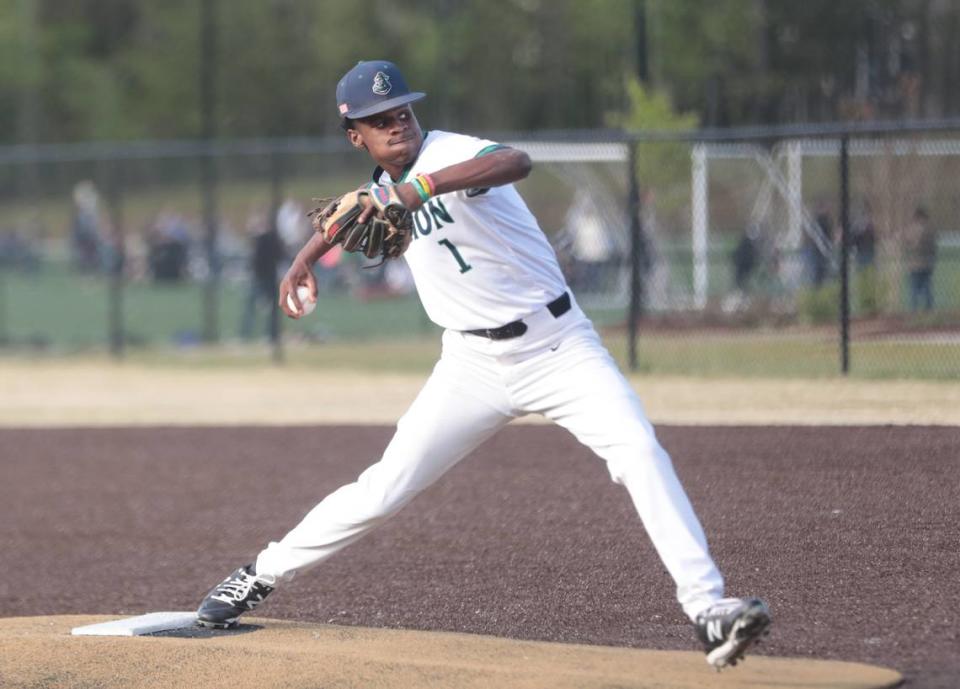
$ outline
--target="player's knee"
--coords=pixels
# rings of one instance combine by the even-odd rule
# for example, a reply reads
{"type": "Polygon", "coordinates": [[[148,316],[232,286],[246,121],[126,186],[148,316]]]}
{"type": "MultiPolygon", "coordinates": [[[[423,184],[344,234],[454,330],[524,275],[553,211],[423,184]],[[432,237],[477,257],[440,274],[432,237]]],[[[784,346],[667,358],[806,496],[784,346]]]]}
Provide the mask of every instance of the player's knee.
{"type": "Polygon", "coordinates": [[[403,488],[398,479],[378,463],[370,467],[360,475],[356,483],[358,491],[357,507],[361,508],[366,518],[371,519],[383,516],[388,516],[402,507],[405,502],[403,488]]]}
{"type": "Polygon", "coordinates": [[[379,462],[371,466],[361,474],[356,483],[363,498],[363,502],[371,513],[390,515],[402,508],[423,488],[418,485],[416,470],[419,462],[390,462],[386,457],[379,462]]]}
{"type": "Polygon", "coordinates": [[[607,460],[607,467],[612,480],[619,484],[623,484],[631,474],[647,471],[655,466],[670,463],[669,456],[654,436],[643,429],[638,429],[624,437],[622,441],[607,460]]]}

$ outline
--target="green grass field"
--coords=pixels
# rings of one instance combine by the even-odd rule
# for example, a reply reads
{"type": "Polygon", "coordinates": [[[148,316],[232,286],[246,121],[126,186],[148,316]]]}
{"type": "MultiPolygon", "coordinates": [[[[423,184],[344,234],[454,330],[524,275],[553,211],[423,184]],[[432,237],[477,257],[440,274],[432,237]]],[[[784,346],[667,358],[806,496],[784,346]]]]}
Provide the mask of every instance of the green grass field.
{"type": "MultiPolygon", "coordinates": [[[[641,336],[638,348],[638,371],[643,374],[708,378],[751,377],[762,378],[830,379],[839,377],[839,344],[827,338],[813,338],[796,335],[768,336],[641,336]]],[[[285,349],[286,366],[338,368],[376,372],[428,373],[439,353],[439,335],[397,341],[371,339],[353,343],[293,344],[285,349]]],[[[851,350],[851,377],[864,379],[901,379],[960,380],[959,343],[922,344],[921,343],[856,343],[851,350]]],[[[261,362],[269,356],[267,349],[261,346],[249,348],[205,348],[176,352],[166,349],[139,350],[132,353],[131,358],[139,362],[165,364],[176,363],[202,367],[227,367],[248,365],[253,361],[261,362]]],[[[604,342],[625,371],[628,363],[626,336],[604,331],[604,342]]]]}
{"type": "MultiPolygon", "coordinates": [[[[695,334],[665,336],[660,334],[645,337],[641,334],[638,347],[638,366],[641,371],[658,375],[690,375],[704,377],[748,376],[778,378],[832,378],[840,375],[840,340],[835,334],[814,336],[795,332],[767,333],[749,333],[733,336],[695,334]]],[[[960,379],[960,338],[952,342],[924,342],[902,341],[852,343],[850,353],[850,375],[857,378],[878,379],[912,378],[921,379],[960,379]]],[[[627,361],[627,345],[624,337],[607,337],[607,346],[620,362],[627,361]]]]}
{"type": "MultiPolygon", "coordinates": [[[[15,343],[42,343],[58,351],[72,351],[101,347],[108,341],[108,281],[101,277],[85,276],[48,269],[37,275],[9,274],[4,282],[4,327],[7,338],[15,343]]],[[[373,337],[408,337],[429,333],[436,328],[426,320],[416,296],[363,302],[341,296],[322,299],[322,309],[298,322],[283,318],[283,330],[290,337],[323,341],[364,340],[373,337]]],[[[204,286],[195,283],[161,284],[139,282],[125,285],[123,292],[124,326],[128,343],[134,346],[189,346],[198,342],[203,332],[204,286]]],[[[219,293],[218,326],[220,340],[228,342],[238,339],[247,295],[246,284],[224,282],[219,293]]],[[[260,304],[255,321],[255,334],[261,339],[266,331],[267,304],[260,304]]]]}
{"type": "MultiPolygon", "coordinates": [[[[428,321],[415,295],[362,301],[341,293],[322,296],[319,310],[299,322],[283,319],[286,364],[388,371],[429,371],[439,350],[439,329],[428,321]]],[[[838,338],[834,328],[755,329],[723,332],[650,330],[641,324],[638,343],[638,367],[641,372],[662,375],[828,378],[839,375],[840,357],[838,338]]],[[[256,325],[258,337],[250,343],[237,338],[247,292],[244,284],[225,283],[219,299],[219,347],[202,345],[203,287],[192,283],[165,286],[139,282],[126,285],[122,296],[127,344],[126,356],[134,360],[202,366],[240,366],[271,357],[265,339],[266,304],[260,311],[256,325]]],[[[101,277],[80,276],[48,266],[35,274],[3,273],[2,330],[8,356],[90,354],[101,355],[108,341],[108,282],[101,277]]],[[[851,375],[862,378],[960,379],[960,336],[945,334],[936,337],[920,336],[854,341],[851,348],[851,375]]],[[[628,360],[623,310],[589,311],[602,332],[612,353],[625,368],[628,360]]]]}

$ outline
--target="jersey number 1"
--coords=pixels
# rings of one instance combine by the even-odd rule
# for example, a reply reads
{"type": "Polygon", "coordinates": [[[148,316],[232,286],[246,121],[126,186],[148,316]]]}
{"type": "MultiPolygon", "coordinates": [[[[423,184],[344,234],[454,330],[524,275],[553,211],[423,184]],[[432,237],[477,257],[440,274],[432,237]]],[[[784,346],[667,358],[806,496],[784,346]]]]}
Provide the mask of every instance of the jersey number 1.
{"type": "Polygon", "coordinates": [[[456,247],[448,239],[443,239],[438,241],[439,244],[445,246],[452,254],[459,266],[460,272],[462,274],[470,270],[472,266],[466,263],[456,247]]]}

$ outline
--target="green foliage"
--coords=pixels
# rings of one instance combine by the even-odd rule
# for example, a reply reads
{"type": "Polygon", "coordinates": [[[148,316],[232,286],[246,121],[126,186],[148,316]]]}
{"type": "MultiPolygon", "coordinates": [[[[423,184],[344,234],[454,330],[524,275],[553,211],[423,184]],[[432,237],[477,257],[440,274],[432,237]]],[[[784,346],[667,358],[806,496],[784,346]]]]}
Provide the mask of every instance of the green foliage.
{"type": "MultiPolygon", "coordinates": [[[[338,77],[357,61],[382,58],[398,62],[412,86],[430,95],[417,109],[427,126],[475,129],[510,129],[588,127],[600,125],[604,113],[623,104],[622,81],[630,56],[631,3],[626,0],[490,0],[465,3],[442,0],[413,0],[401,4],[379,0],[363,4],[327,0],[211,0],[217,15],[216,82],[217,122],[222,137],[314,135],[337,132],[338,119],[333,94],[338,77]]],[[[64,141],[97,138],[190,138],[199,134],[200,34],[201,3],[193,0],[75,0],[22,0],[0,6],[0,39],[0,74],[0,104],[13,126],[26,87],[44,115],[36,124],[39,141],[64,141]],[[29,18],[21,9],[36,10],[29,18]]],[[[17,135],[15,126],[4,127],[8,141],[17,135]]]]}
{"type": "MultiPolygon", "coordinates": [[[[138,27],[129,44],[115,59],[122,70],[124,89],[122,104],[131,138],[159,139],[180,137],[189,138],[198,136],[200,129],[199,85],[198,68],[200,58],[199,41],[199,3],[182,0],[170,0],[160,3],[138,2],[138,27]]],[[[225,113],[221,104],[221,117],[225,113]]]]}
{"type": "Polygon", "coordinates": [[[195,137],[199,131],[200,14],[208,1],[217,11],[216,84],[219,131],[223,137],[305,135],[335,132],[337,115],[332,103],[336,79],[357,60],[384,58],[400,63],[412,85],[430,94],[417,110],[430,126],[474,130],[588,128],[604,125],[608,112],[637,112],[636,94],[623,85],[643,54],[649,67],[651,123],[658,124],[658,99],[666,96],[680,112],[696,112],[700,123],[712,126],[804,119],[833,119],[870,113],[890,117],[914,114],[950,115],[957,53],[952,37],[960,15],[960,3],[866,0],[782,2],[767,0],[429,0],[347,2],[327,0],[17,0],[0,4],[0,136],[4,141],[195,137]],[[920,92],[914,99],[892,87],[898,77],[888,73],[894,55],[920,71],[920,92]],[[635,34],[641,10],[647,27],[644,40],[635,34]],[[901,35],[908,24],[917,29],[910,40],[901,35]],[[910,103],[931,112],[909,112],[910,103]]]}
{"type": "Polygon", "coordinates": [[[711,125],[724,124],[724,106],[730,101],[742,102],[743,97],[754,92],[756,36],[760,20],[753,0],[729,0],[725,2],[662,2],[650,3],[651,38],[655,79],[668,89],[674,101],[686,108],[694,107],[704,115],[704,120],[711,125]]]}
{"type": "MultiPolygon", "coordinates": [[[[665,142],[645,142],[640,145],[637,163],[638,178],[643,189],[654,194],[648,194],[648,202],[654,197],[659,211],[669,213],[687,204],[690,185],[690,147],[687,143],[665,142]]],[[[667,94],[647,88],[637,78],[629,78],[624,86],[628,98],[626,114],[608,114],[609,124],[630,130],[667,131],[679,131],[696,129],[699,123],[698,116],[692,112],[683,113],[675,110],[667,94]]]]}
{"type": "Polygon", "coordinates": [[[858,314],[865,316],[875,316],[882,312],[882,295],[878,272],[874,266],[870,266],[861,269],[857,272],[854,280],[858,314]]]}
{"type": "Polygon", "coordinates": [[[28,69],[21,57],[23,53],[15,10],[16,6],[12,3],[0,3],[0,132],[9,132],[11,136],[17,133],[17,110],[22,107],[21,94],[25,88],[32,87],[36,79],[35,73],[28,69]]]}
{"type": "Polygon", "coordinates": [[[691,112],[682,113],[675,110],[667,93],[646,88],[637,78],[631,77],[626,81],[625,88],[627,95],[627,112],[622,115],[616,112],[607,117],[612,125],[634,130],[679,131],[695,129],[699,124],[698,114],[691,112]]]}
{"type": "Polygon", "coordinates": [[[824,284],[818,288],[809,288],[799,291],[797,295],[797,308],[801,322],[809,324],[820,324],[835,323],[839,319],[840,297],[840,286],[838,282],[832,281],[824,284]]]}

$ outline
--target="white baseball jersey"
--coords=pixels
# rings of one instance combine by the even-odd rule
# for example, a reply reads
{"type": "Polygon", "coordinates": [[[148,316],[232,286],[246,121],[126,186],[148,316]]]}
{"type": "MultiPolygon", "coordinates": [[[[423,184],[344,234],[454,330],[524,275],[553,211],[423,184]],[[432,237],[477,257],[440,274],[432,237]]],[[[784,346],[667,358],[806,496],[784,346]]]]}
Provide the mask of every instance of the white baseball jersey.
{"type": "MultiPolygon", "coordinates": [[[[404,256],[410,266],[420,298],[430,319],[444,328],[460,331],[501,326],[535,312],[564,293],[567,287],[553,250],[530,210],[511,184],[487,189],[475,189],[443,194],[430,199],[414,216],[414,238],[404,256]]],[[[418,159],[396,181],[378,167],[373,180],[381,185],[407,181],[420,173],[430,173],[473,158],[497,147],[493,141],[448,132],[432,131],[426,134],[418,159]]]]}

